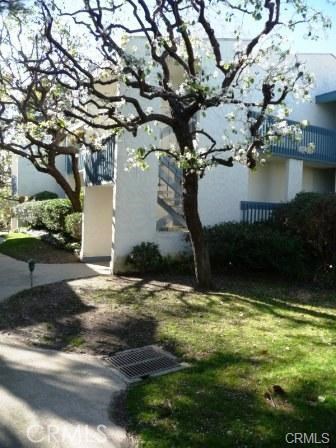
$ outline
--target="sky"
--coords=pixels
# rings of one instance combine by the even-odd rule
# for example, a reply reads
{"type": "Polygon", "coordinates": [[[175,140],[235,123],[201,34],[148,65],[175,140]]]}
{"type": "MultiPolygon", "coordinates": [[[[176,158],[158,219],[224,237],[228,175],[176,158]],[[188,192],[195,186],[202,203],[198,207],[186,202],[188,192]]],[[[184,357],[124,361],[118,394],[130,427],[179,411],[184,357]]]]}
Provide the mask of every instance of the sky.
{"type": "MultiPolygon", "coordinates": [[[[328,32],[321,31],[319,41],[313,41],[304,37],[306,26],[298,26],[294,32],[288,32],[288,36],[291,42],[292,49],[296,53],[332,53],[336,55],[336,0],[306,0],[309,6],[320,11],[331,19],[332,27],[328,32]]],[[[215,27],[218,37],[232,37],[232,31],[234,24],[229,26],[219,18],[215,16],[215,27]]],[[[69,11],[80,9],[83,0],[55,0],[64,8],[69,11]]],[[[248,31],[245,32],[243,37],[248,38],[256,35],[260,22],[253,21],[249,23],[248,19],[245,27],[248,31]]],[[[133,19],[128,17],[125,23],[129,23],[133,19]]],[[[91,0],[91,4],[95,5],[95,0],[91,0]]],[[[26,0],[28,4],[34,0],[26,0]]],[[[154,0],[148,0],[149,5],[154,0]]],[[[241,15],[239,19],[241,21],[241,15]]],[[[244,24],[246,19],[244,18],[244,24]]],[[[236,0],[233,1],[234,4],[236,0]]]]}
{"type": "MultiPolygon", "coordinates": [[[[332,28],[327,31],[321,30],[318,41],[314,41],[304,36],[307,30],[307,25],[300,25],[296,27],[295,31],[286,33],[291,42],[292,50],[296,53],[332,53],[336,55],[336,0],[307,0],[308,5],[316,10],[321,11],[326,17],[331,18],[332,28]]],[[[249,31],[243,32],[245,39],[256,35],[256,31],[261,23],[244,17],[245,28],[249,31]]],[[[221,27],[223,30],[223,23],[216,18],[218,35],[220,35],[221,27]]],[[[230,37],[229,32],[220,37],[230,37]]]]}
{"type": "Polygon", "coordinates": [[[309,53],[321,52],[326,53],[332,53],[336,55],[336,4],[333,5],[328,2],[324,0],[313,0],[309,2],[311,6],[322,11],[331,19],[332,23],[332,29],[326,34],[322,32],[320,38],[317,42],[313,42],[304,38],[302,28],[294,32],[294,40],[293,42],[296,52],[309,53]]]}

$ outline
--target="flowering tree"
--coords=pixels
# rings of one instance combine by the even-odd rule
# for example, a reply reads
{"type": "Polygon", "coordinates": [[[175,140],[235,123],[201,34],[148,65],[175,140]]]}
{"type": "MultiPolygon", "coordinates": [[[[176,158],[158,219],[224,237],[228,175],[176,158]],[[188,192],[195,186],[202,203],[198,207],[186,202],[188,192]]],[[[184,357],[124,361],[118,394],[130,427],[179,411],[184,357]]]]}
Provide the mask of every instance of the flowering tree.
{"type": "Polygon", "coordinates": [[[5,153],[3,155],[1,152],[0,157],[0,189],[6,188],[10,184],[11,176],[10,163],[10,159],[9,155],[5,153]]]}
{"type": "Polygon", "coordinates": [[[20,0],[0,0],[0,13],[4,13],[4,12],[12,14],[20,13],[24,11],[26,11],[26,9],[22,1],[20,0]]]}
{"type": "Polygon", "coordinates": [[[238,162],[254,168],[274,139],[291,134],[298,138],[301,130],[297,127],[288,125],[285,119],[290,112],[285,100],[291,95],[304,100],[308,98],[313,79],[290,53],[284,42],[284,35],[299,24],[307,24],[309,37],[315,38],[313,27],[320,19],[326,28],[330,25],[318,12],[311,9],[304,0],[243,0],[239,1],[215,0],[121,0],[117,1],[85,0],[77,11],[60,11],[55,3],[51,10],[46,1],[41,0],[46,27],[45,34],[52,48],[53,55],[66,62],[66,76],[78,76],[81,87],[88,90],[90,97],[71,105],[67,112],[68,116],[94,127],[100,127],[113,133],[128,131],[136,135],[140,127],[151,134],[151,124],[157,123],[170,128],[176,139],[176,144],[166,148],[153,139],[152,145],[133,149],[132,161],[143,168],[150,153],[172,157],[183,171],[183,209],[193,248],[196,278],[199,286],[208,288],[211,284],[211,273],[208,253],[198,209],[198,185],[206,170],[219,165],[229,167],[238,162]],[[90,54],[74,54],[55,34],[55,11],[57,11],[57,23],[73,18],[75,26],[95,46],[90,54]],[[231,55],[224,52],[217,34],[232,22],[238,23],[241,15],[248,18],[255,35],[247,40],[241,40],[239,26],[233,30],[236,43],[231,55]],[[223,140],[219,141],[203,125],[202,117],[213,107],[223,111],[222,132],[223,140]],[[140,35],[146,48],[147,54],[134,45],[140,35]],[[270,113],[276,118],[265,127],[263,122],[270,113]],[[178,85],[174,77],[176,71],[180,72],[178,85]]]}
{"type": "Polygon", "coordinates": [[[10,221],[10,207],[12,203],[13,199],[11,191],[11,159],[10,154],[6,153],[0,153],[0,230],[7,229],[10,221]]]}
{"type": "Polygon", "coordinates": [[[43,73],[43,68],[49,51],[48,42],[37,34],[36,27],[28,25],[28,21],[32,21],[33,17],[26,18],[9,17],[1,19],[0,39],[2,43],[0,51],[0,151],[9,152],[30,161],[39,172],[51,175],[64,191],[70,200],[74,211],[81,211],[80,193],[81,189],[81,180],[79,170],[79,146],[84,145],[93,151],[98,149],[95,140],[95,133],[87,134],[74,120],[65,116],[64,111],[70,107],[73,102],[77,92],[69,88],[69,83],[65,87],[60,80],[58,67],[55,72],[43,73]],[[70,158],[73,177],[73,184],[63,173],[59,168],[57,162],[62,155],[70,158]]]}

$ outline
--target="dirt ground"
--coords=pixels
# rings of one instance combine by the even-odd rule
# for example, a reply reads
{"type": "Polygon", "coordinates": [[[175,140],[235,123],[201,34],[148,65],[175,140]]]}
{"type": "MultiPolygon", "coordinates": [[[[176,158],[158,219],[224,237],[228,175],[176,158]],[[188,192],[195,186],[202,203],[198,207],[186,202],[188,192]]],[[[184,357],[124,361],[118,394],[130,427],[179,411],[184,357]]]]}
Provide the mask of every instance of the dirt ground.
{"type": "Polygon", "coordinates": [[[156,284],[147,284],[144,288],[141,281],[124,277],[96,277],[89,279],[84,279],[38,287],[32,290],[23,292],[0,304],[0,331],[23,339],[26,343],[40,347],[79,352],[105,356],[120,350],[150,344],[156,342],[155,330],[156,322],[150,314],[127,304],[127,296],[132,288],[132,302],[138,286],[142,291],[157,288],[156,284]]]}
{"type": "MultiPolygon", "coordinates": [[[[188,293],[193,291],[190,278],[171,278],[143,279],[128,277],[98,276],[93,278],[75,280],[38,287],[22,292],[0,304],[0,332],[18,337],[28,344],[40,347],[105,356],[121,350],[157,343],[174,352],[174,341],[159,339],[159,326],[174,315],[177,318],[183,318],[196,311],[188,303],[188,293]]],[[[287,290],[288,298],[292,294],[296,302],[309,303],[313,294],[307,290],[301,290],[293,287],[293,291],[287,290]]]]}

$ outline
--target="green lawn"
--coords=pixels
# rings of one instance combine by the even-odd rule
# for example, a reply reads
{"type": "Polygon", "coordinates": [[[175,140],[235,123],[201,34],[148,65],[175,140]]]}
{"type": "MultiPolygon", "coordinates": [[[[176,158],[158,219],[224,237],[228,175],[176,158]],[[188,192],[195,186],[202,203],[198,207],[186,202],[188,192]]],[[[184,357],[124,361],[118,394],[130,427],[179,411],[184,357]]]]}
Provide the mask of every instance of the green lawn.
{"type": "Polygon", "coordinates": [[[286,446],[285,435],[290,432],[329,433],[333,439],[329,446],[336,446],[336,317],[334,292],[326,295],[246,283],[239,286],[233,285],[220,292],[209,294],[187,294],[167,289],[149,295],[136,290],[128,290],[126,295],[118,297],[118,301],[127,304],[131,309],[151,313],[157,321],[157,341],[174,348],[181,358],[190,362],[192,367],[188,370],[151,380],[132,388],[128,396],[128,410],[131,430],[140,436],[141,446],[148,448],[168,448],[271,447],[278,448],[286,446]],[[273,386],[280,386],[286,394],[274,393],[273,386]]]}
{"type": "Polygon", "coordinates": [[[288,446],[285,439],[287,433],[316,433],[318,442],[324,433],[329,433],[331,440],[329,445],[311,444],[310,446],[336,446],[336,292],[322,292],[296,286],[258,280],[236,279],[222,279],[223,288],[209,293],[199,293],[173,279],[164,282],[111,277],[97,277],[70,285],[65,283],[41,287],[21,293],[0,305],[0,331],[13,332],[35,345],[39,339],[42,345],[102,355],[116,350],[156,343],[176,353],[181,359],[190,363],[191,368],[172,374],[147,380],[130,388],[126,403],[129,429],[139,437],[141,447],[150,448],[280,448],[288,446]]]}
{"type": "Polygon", "coordinates": [[[76,257],[72,254],[63,250],[56,249],[45,242],[28,234],[13,232],[2,236],[7,240],[4,243],[0,244],[0,253],[4,254],[22,261],[28,261],[29,259],[33,259],[37,262],[44,263],[65,263],[78,261],[76,257]]]}

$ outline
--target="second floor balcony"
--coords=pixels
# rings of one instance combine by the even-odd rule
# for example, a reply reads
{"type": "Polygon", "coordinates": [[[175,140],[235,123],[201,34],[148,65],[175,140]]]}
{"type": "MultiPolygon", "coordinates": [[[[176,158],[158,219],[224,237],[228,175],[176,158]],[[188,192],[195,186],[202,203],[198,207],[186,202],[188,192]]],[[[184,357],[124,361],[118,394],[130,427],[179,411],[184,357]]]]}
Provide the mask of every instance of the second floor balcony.
{"type": "MultiPolygon", "coordinates": [[[[332,130],[325,128],[312,125],[309,125],[302,129],[303,133],[301,141],[296,141],[293,137],[287,136],[282,138],[271,146],[271,153],[277,156],[297,159],[316,163],[336,165],[336,130],[332,130]],[[315,149],[311,151],[307,151],[307,148],[310,143],[314,143],[315,149]]],[[[265,129],[273,118],[268,118],[263,125],[264,129],[265,129]]],[[[289,125],[298,125],[298,122],[290,120],[286,120],[289,125]]]]}
{"type": "MultiPolygon", "coordinates": [[[[86,186],[97,185],[101,185],[105,183],[110,183],[114,182],[115,149],[115,137],[113,136],[106,140],[105,148],[96,152],[79,152],[79,168],[83,176],[84,183],[86,186]]],[[[67,156],[67,172],[70,176],[72,173],[71,159],[67,156]]]]}

